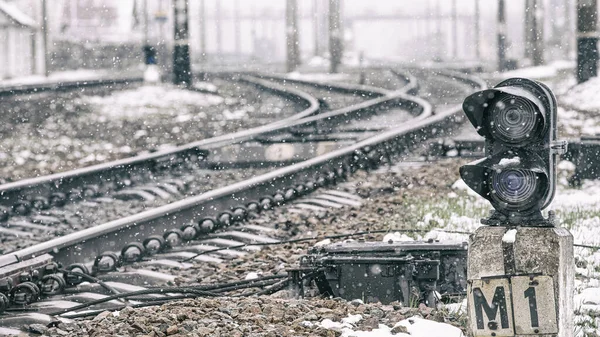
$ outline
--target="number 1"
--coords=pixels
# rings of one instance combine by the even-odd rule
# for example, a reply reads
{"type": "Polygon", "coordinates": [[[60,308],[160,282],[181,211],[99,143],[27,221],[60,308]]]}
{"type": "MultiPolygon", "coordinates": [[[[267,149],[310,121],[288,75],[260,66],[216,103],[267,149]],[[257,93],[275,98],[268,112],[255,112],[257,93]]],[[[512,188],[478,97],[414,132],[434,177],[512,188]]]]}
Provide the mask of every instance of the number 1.
{"type": "Polygon", "coordinates": [[[529,305],[531,321],[531,326],[534,327],[539,327],[539,323],[537,305],[535,288],[533,287],[528,287],[524,292],[524,297],[529,299],[529,305]]]}

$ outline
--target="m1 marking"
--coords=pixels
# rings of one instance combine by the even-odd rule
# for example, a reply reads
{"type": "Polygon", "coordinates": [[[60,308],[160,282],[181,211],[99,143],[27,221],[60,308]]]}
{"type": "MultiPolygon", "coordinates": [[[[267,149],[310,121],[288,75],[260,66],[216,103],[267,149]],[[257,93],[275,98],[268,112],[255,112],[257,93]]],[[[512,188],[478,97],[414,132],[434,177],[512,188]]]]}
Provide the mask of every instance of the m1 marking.
{"type": "Polygon", "coordinates": [[[513,317],[510,284],[508,278],[497,278],[499,279],[477,280],[470,280],[467,291],[468,297],[468,304],[469,317],[471,317],[471,329],[474,337],[499,337],[514,336],[514,329],[512,325],[513,317]]]}
{"type": "Polygon", "coordinates": [[[512,301],[515,315],[514,320],[516,335],[553,334],[558,332],[558,320],[553,281],[552,277],[543,275],[533,277],[527,276],[517,276],[511,277],[511,284],[513,297],[512,301]]]}
{"type": "Polygon", "coordinates": [[[539,321],[537,307],[537,302],[535,288],[533,287],[528,287],[524,292],[524,296],[529,299],[530,316],[531,320],[531,327],[539,327],[539,321]]]}
{"type": "Polygon", "coordinates": [[[482,290],[479,288],[474,288],[473,292],[477,326],[478,329],[485,329],[483,313],[484,311],[489,322],[488,325],[491,329],[495,330],[494,326],[497,326],[497,323],[489,324],[494,321],[499,312],[500,316],[501,328],[505,329],[509,328],[509,320],[507,310],[505,289],[501,286],[497,286],[491,304],[488,304],[487,300],[483,294],[482,290]]]}

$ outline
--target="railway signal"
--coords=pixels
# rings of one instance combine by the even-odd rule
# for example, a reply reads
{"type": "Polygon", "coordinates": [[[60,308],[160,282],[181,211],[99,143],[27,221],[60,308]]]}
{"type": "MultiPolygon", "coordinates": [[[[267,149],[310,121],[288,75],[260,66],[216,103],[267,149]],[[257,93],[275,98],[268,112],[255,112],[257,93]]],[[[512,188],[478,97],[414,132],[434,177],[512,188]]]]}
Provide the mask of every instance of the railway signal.
{"type": "Polygon", "coordinates": [[[494,208],[492,215],[481,223],[491,226],[482,226],[470,237],[467,270],[468,279],[467,294],[471,336],[572,336],[573,327],[572,312],[572,297],[574,277],[573,236],[566,229],[557,227],[553,215],[546,219],[540,213],[552,200],[555,190],[557,156],[566,150],[566,143],[556,140],[557,115],[556,99],[548,87],[541,83],[526,79],[516,78],[504,81],[493,88],[475,93],[464,100],[463,109],[469,120],[485,140],[486,157],[459,168],[461,176],[470,188],[489,201],[494,208]]]}
{"type": "Polygon", "coordinates": [[[554,195],[556,178],[555,174],[557,155],[566,152],[566,143],[556,141],[556,100],[553,94],[544,84],[534,81],[516,78],[504,81],[493,88],[476,93],[466,98],[463,105],[464,112],[479,134],[485,138],[486,158],[461,167],[460,174],[467,185],[490,202],[495,209],[495,214],[487,221],[492,224],[547,225],[547,221],[542,218],[541,210],[548,206],[554,195]]]}

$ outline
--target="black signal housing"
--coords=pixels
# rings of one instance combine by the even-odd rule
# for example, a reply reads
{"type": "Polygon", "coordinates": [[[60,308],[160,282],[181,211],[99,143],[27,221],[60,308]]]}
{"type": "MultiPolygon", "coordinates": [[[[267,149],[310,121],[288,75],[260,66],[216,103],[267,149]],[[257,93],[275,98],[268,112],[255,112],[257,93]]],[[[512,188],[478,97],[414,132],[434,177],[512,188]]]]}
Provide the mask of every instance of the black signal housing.
{"type": "Polygon", "coordinates": [[[548,87],[542,83],[524,78],[514,78],[503,81],[493,88],[477,92],[467,97],[463,104],[463,109],[470,122],[485,139],[485,149],[486,157],[461,167],[460,175],[468,186],[491,203],[496,212],[485,222],[492,225],[497,224],[540,226],[550,225],[540,212],[549,205],[553,198],[555,190],[557,156],[566,149],[566,145],[557,141],[556,123],[557,119],[557,107],[556,98],[548,87]]]}

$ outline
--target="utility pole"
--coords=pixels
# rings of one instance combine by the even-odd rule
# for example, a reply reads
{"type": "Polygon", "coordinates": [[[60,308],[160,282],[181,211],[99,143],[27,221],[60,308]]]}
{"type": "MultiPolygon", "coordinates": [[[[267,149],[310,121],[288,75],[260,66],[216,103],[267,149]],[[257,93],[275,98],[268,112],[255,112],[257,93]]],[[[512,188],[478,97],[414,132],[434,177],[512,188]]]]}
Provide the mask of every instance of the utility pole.
{"type": "Polygon", "coordinates": [[[235,48],[237,56],[241,55],[241,32],[240,11],[240,5],[239,0],[235,0],[234,3],[234,17],[235,23],[234,21],[235,31],[235,48]]]}
{"type": "Polygon", "coordinates": [[[313,4],[314,36],[314,55],[316,56],[320,55],[321,51],[320,44],[320,37],[319,35],[320,31],[319,4],[320,0],[313,0],[313,4]]]}
{"type": "Polygon", "coordinates": [[[205,0],[200,0],[199,6],[199,15],[200,33],[199,31],[200,39],[200,59],[203,64],[206,60],[206,17],[205,4],[205,0]]]}
{"type": "Polygon", "coordinates": [[[50,74],[49,70],[50,58],[50,54],[48,48],[48,34],[49,36],[48,27],[48,21],[47,4],[47,0],[42,0],[42,39],[44,58],[44,74],[47,78],[50,74]]]}
{"type": "Polygon", "coordinates": [[[148,11],[148,0],[143,0],[142,3],[143,26],[144,42],[144,48],[150,47],[149,46],[149,32],[148,11]]]}
{"type": "Polygon", "coordinates": [[[188,12],[188,0],[175,0],[173,8],[174,10],[174,52],[173,61],[174,83],[180,85],[185,85],[190,86],[192,81],[191,70],[189,47],[189,35],[188,12]]]}
{"type": "Polygon", "coordinates": [[[565,59],[570,60],[572,55],[571,53],[573,46],[574,39],[573,32],[574,28],[572,22],[572,17],[573,11],[572,4],[573,6],[572,0],[564,0],[564,12],[565,10],[564,17],[565,19],[563,29],[566,33],[566,39],[560,43],[563,45],[565,59]]]}
{"type": "Polygon", "coordinates": [[[544,21],[543,18],[543,12],[542,1],[534,0],[526,0],[525,5],[525,57],[531,60],[533,65],[536,66],[540,65],[544,63],[544,49],[543,26],[544,21]]]}
{"type": "Polygon", "coordinates": [[[157,51],[155,47],[150,44],[149,29],[149,17],[147,0],[143,0],[142,5],[143,27],[143,43],[144,61],[146,68],[144,75],[145,81],[150,82],[156,82],[159,80],[159,76],[157,76],[157,66],[156,68],[157,61],[156,59],[157,55],[157,51]]]}
{"type": "Polygon", "coordinates": [[[257,22],[256,7],[254,3],[255,2],[251,2],[251,12],[252,20],[251,24],[252,28],[251,27],[252,43],[252,54],[253,58],[257,58],[257,49],[258,51],[257,42],[257,22]]]}
{"type": "Polygon", "coordinates": [[[452,42],[453,58],[455,61],[458,57],[458,30],[457,9],[457,4],[456,0],[452,0],[452,42]]]}
{"type": "Polygon", "coordinates": [[[222,44],[222,28],[221,7],[221,1],[217,0],[215,4],[215,13],[216,35],[217,53],[219,58],[221,58],[223,53],[222,44]]]}
{"type": "Polygon", "coordinates": [[[498,52],[497,56],[498,60],[498,68],[500,72],[506,70],[506,32],[505,9],[505,0],[498,0],[497,26],[497,44],[498,52]]]}
{"type": "Polygon", "coordinates": [[[532,57],[533,65],[536,66],[542,65],[544,62],[544,47],[543,28],[544,24],[543,15],[543,1],[531,0],[533,8],[529,10],[533,12],[531,16],[532,20],[532,30],[531,34],[532,40],[532,57]]]}
{"type": "Polygon", "coordinates": [[[330,73],[337,73],[343,57],[343,28],[341,24],[340,1],[342,0],[329,0],[329,47],[331,60],[330,69],[330,73]]]}
{"type": "Polygon", "coordinates": [[[481,55],[480,54],[480,34],[481,36],[480,27],[480,3],[479,5],[480,0],[474,0],[475,4],[475,16],[474,20],[475,25],[474,29],[475,41],[475,47],[474,45],[476,59],[479,60],[481,55]]]}
{"type": "Polygon", "coordinates": [[[438,47],[437,50],[437,60],[440,61],[442,60],[443,50],[443,45],[445,42],[442,38],[442,22],[441,1],[443,0],[437,0],[436,9],[436,24],[437,22],[436,29],[436,43],[438,47]]]}
{"type": "Polygon", "coordinates": [[[598,39],[597,34],[597,0],[577,0],[577,74],[578,84],[597,76],[598,51],[597,44],[598,39]]]}
{"type": "Polygon", "coordinates": [[[525,5],[524,28],[524,57],[527,59],[532,59],[533,41],[532,34],[533,36],[533,24],[532,26],[534,8],[532,0],[525,0],[525,5]]]}
{"type": "Polygon", "coordinates": [[[286,33],[287,55],[287,72],[294,72],[300,63],[298,31],[298,4],[297,0],[287,0],[286,9],[286,33]]]}

